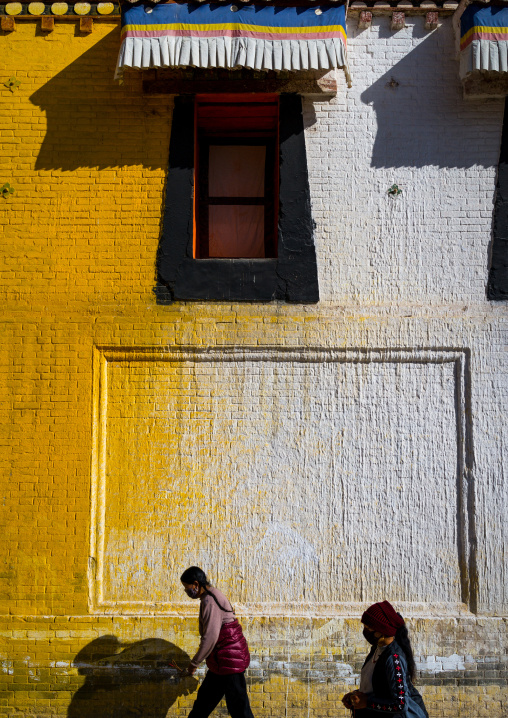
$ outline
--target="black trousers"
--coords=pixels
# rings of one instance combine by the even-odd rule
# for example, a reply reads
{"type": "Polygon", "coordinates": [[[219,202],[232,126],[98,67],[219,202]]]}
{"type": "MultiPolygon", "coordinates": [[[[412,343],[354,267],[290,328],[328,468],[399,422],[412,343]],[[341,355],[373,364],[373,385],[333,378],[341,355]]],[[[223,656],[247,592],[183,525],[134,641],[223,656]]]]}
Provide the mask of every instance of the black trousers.
{"type": "Polygon", "coordinates": [[[198,690],[196,699],[188,718],[207,718],[219,703],[225,696],[228,712],[232,718],[253,718],[248,696],[244,672],[227,675],[219,675],[208,670],[203,682],[198,690]]]}

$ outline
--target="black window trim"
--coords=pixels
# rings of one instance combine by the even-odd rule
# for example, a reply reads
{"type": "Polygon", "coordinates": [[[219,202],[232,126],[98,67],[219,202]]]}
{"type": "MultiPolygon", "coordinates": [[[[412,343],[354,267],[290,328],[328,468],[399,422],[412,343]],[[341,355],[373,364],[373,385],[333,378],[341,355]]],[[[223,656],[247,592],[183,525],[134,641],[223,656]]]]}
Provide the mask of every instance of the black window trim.
{"type": "Polygon", "coordinates": [[[279,200],[277,258],[259,259],[194,259],[194,197],[194,95],[182,95],[175,97],[170,143],[169,164],[161,234],[157,258],[158,284],[156,295],[161,304],[170,301],[236,301],[267,302],[277,300],[298,303],[315,303],[319,301],[319,294],[313,223],[311,210],[301,96],[296,94],[280,94],[279,152],[279,200]]]}
{"type": "Polygon", "coordinates": [[[508,97],[505,102],[500,154],[498,165],[495,199],[493,212],[492,235],[490,247],[490,263],[486,294],[489,301],[508,301],[508,97]]]}

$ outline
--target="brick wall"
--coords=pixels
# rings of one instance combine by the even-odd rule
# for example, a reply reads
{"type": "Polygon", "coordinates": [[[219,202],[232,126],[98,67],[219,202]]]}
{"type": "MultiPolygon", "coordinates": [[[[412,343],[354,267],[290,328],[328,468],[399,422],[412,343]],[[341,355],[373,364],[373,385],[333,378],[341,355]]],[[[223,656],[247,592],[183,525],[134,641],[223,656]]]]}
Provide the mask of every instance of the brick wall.
{"type": "MultiPolygon", "coordinates": [[[[158,618],[68,616],[64,617],[12,617],[2,623],[2,634],[9,657],[2,660],[2,714],[30,716],[99,716],[142,715],[148,718],[170,715],[185,716],[190,710],[196,688],[205,671],[202,667],[195,678],[182,680],[166,665],[169,658],[184,666],[197,644],[196,619],[176,620],[158,618]]],[[[295,718],[311,715],[336,716],[349,715],[337,699],[357,684],[366,649],[359,620],[341,619],[323,620],[301,617],[297,619],[241,619],[253,654],[248,674],[249,690],[254,714],[260,716],[286,715],[295,718]]],[[[491,654],[496,641],[506,642],[506,621],[496,619],[432,620],[410,621],[419,671],[418,687],[425,699],[430,715],[439,718],[458,716],[504,716],[507,709],[506,665],[501,656],[484,655],[485,651],[491,654]],[[444,649],[447,656],[432,653],[444,649]]],[[[224,705],[220,705],[218,715],[228,715],[224,705]]]]}
{"type": "Polygon", "coordinates": [[[377,17],[369,29],[360,31],[352,19],[348,26],[348,55],[354,82],[350,90],[343,88],[330,103],[306,103],[308,149],[311,165],[313,208],[318,224],[318,250],[321,298],[350,307],[453,305],[459,303],[485,303],[485,271],[490,240],[494,185],[499,154],[504,100],[464,100],[459,79],[451,20],[446,18],[435,32],[425,32],[423,18],[409,17],[407,28],[392,34],[387,18],[377,17]],[[395,200],[386,193],[394,183],[403,191],[395,200]]]}
{"type": "MultiPolygon", "coordinates": [[[[502,118],[501,101],[465,102],[461,96],[449,19],[432,35],[423,30],[423,18],[407,18],[408,26],[394,36],[385,17],[360,34],[351,22],[349,49],[354,85],[329,102],[305,103],[309,163],[322,301],[317,306],[206,304],[157,305],[155,268],[171,121],[171,97],[142,97],[139,76],[129,73],[122,87],[113,82],[119,31],[114,22],[97,23],[92,35],[80,36],[71,24],[57,23],[55,32],[41,36],[33,22],[18,22],[16,32],[1,37],[2,176],[16,192],[1,204],[5,258],[1,270],[3,341],[0,349],[2,445],[2,673],[0,711],[7,716],[116,716],[128,709],[135,715],[187,714],[197,684],[182,685],[159,665],[169,654],[184,662],[197,644],[195,608],[172,597],[183,558],[170,552],[171,540],[178,541],[232,592],[252,647],[251,692],[256,715],[342,715],[336,699],[355,682],[365,647],[357,618],[365,602],[392,597],[410,618],[420,669],[419,683],[434,716],[502,716],[506,714],[506,535],[507,495],[503,472],[506,390],[506,307],[485,301],[492,204],[502,118]],[[210,366],[208,381],[190,364],[192,376],[201,378],[193,399],[184,394],[178,381],[172,395],[156,362],[147,367],[146,356],[186,347],[191,351],[228,347],[249,356],[265,347],[338,352],[354,363],[404,357],[421,376],[401,398],[406,414],[383,413],[384,400],[405,383],[383,384],[383,374],[367,369],[352,386],[340,378],[316,392],[322,373],[310,371],[306,401],[294,400],[304,425],[325,420],[336,391],[359,409],[332,451],[301,433],[302,478],[323,474],[341,481],[349,501],[322,507],[338,513],[332,535],[337,567],[352,572],[350,595],[340,595],[332,573],[316,573],[329,604],[296,596],[296,606],[285,605],[285,586],[242,584],[240,566],[253,567],[256,553],[227,547],[250,500],[238,463],[229,465],[228,421],[247,452],[265,432],[269,467],[279,476],[299,463],[287,453],[284,407],[272,413],[269,430],[248,427],[249,408],[270,400],[270,385],[243,382],[244,423],[239,426],[220,390],[221,361],[210,366]],[[144,371],[146,404],[167,398],[179,402],[181,436],[194,418],[207,426],[202,443],[172,462],[156,490],[169,491],[174,480],[186,481],[185,456],[192,458],[194,494],[178,504],[184,521],[186,507],[202,502],[212,537],[195,541],[170,514],[144,525],[159,532],[152,566],[140,548],[125,550],[131,565],[157,580],[144,609],[137,598],[136,615],[120,616],[122,605],[99,606],[95,532],[101,474],[118,482],[118,493],[102,507],[117,529],[123,500],[121,476],[128,467],[135,476],[140,456],[158,441],[160,455],[172,448],[171,417],[166,417],[167,434],[145,414],[132,401],[131,430],[100,424],[113,405],[101,391],[100,357],[113,350],[109,368],[115,381],[114,352],[123,347],[128,369],[144,371]],[[447,515],[449,547],[457,544],[449,575],[458,575],[448,607],[429,593],[416,595],[418,566],[403,562],[426,527],[426,515],[416,516],[427,486],[438,486],[449,499],[445,512],[437,502],[428,515],[430,527],[447,515]],[[402,556],[392,556],[405,581],[364,584],[377,515],[380,522],[397,522],[402,556]],[[343,529],[361,494],[364,505],[348,543],[339,549],[343,529]],[[417,427],[432,427],[432,415],[443,433],[443,448],[417,427]],[[2,83],[14,74],[21,83],[12,94],[2,83]],[[387,429],[369,437],[364,430],[385,420],[387,429]],[[403,194],[393,200],[386,192],[396,182],[403,194]],[[243,505],[234,504],[237,486],[243,486],[243,505]],[[106,447],[105,464],[99,454],[101,431],[106,447]],[[351,450],[365,441],[364,460],[351,450]],[[453,384],[446,361],[453,354],[453,384]],[[423,405],[422,423],[412,423],[423,405]],[[217,486],[205,499],[199,491],[217,486]],[[446,456],[462,446],[453,462],[446,456]]],[[[295,516],[295,557],[290,560],[279,540],[271,560],[296,571],[321,530],[316,509],[303,530],[295,516]]],[[[120,552],[105,555],[120,587],[128,587],[120,552]]],[[[313,506],[320,491],[317,479],[300,485],[303,506],[313,506]]],[[[274,516],[256,513],[257,531],[286,523],[281,508],[274,516]]],[[[152,457],[138,479],[141,488],[153,480],[152,457]]],[[[128,390],[133,373],[127,370],[117,396],[138,396],[128,390]]],[[[269,369],[287,383],[292,376],[280,365],[269,369]]],[[[429,544],[435,552],[437,533],[430,533],[429,544]]]]}

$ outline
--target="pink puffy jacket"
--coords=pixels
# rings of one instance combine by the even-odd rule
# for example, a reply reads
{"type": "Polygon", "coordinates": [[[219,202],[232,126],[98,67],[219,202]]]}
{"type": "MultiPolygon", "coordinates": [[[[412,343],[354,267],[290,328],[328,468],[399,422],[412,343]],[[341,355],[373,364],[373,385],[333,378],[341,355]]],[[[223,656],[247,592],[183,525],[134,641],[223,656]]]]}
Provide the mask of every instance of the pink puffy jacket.
{"type": "Polygon", "coordinates": [[[244,672],[250,663],[250,656],[247,642],[243,634],[241,626],[236,618],[234,621],[222,625],[217,642],[212,652],[206,660],[207,667],[215,674],[224,675],[244,672]]]}

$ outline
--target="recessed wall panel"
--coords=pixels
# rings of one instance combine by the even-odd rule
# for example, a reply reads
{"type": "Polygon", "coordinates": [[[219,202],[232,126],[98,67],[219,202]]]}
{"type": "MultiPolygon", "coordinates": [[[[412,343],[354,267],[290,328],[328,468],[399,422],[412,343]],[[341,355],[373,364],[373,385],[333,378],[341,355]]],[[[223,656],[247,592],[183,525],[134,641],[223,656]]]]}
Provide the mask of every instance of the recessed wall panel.
{"type": "Polygon", "coordinates": [[[217,353],[209,358],[190,352],[167,357],[157,354],[103,355],[100,454],[103,459],[97,478],[98,603],[109,607],[128,605],[163,610],[184,600],[178,576],[188,565],[201,565],[238,603],[254,605],[315,605],[373,601],[385,598],[400,602],[461,603],[459,466],[461,450],[461,422],[456,360],[443,361],[442,356],[380,355],[369,361],[363,354],[332,352],[274,352],[217,353]]]}

